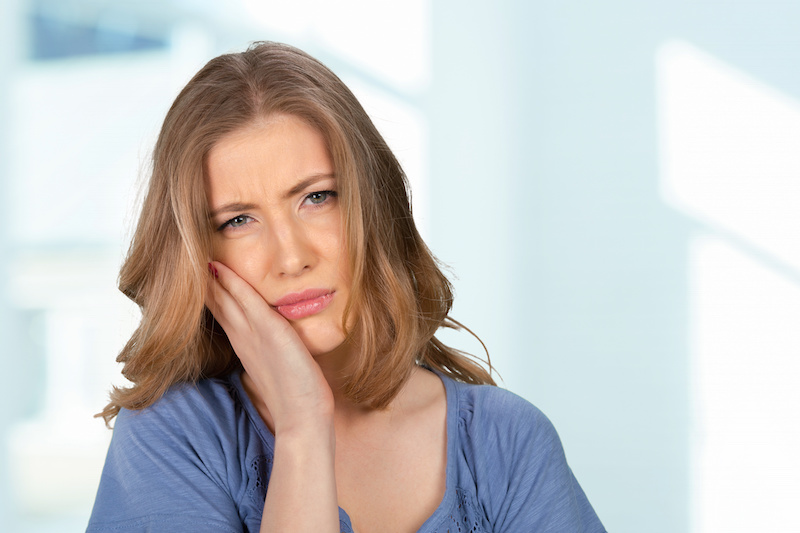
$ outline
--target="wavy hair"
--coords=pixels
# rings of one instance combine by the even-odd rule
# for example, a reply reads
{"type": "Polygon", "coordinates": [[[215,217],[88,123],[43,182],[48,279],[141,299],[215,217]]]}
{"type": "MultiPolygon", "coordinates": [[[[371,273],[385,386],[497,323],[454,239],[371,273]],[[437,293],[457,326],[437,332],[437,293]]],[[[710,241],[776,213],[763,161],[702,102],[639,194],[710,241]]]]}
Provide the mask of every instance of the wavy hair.
{"type": "Polygon", "coordinates": [[[100,414],[108,424],[121,408],[142,409],[154,403],[174,384],[225,375],[240,364],[227,338],[204,304],[211,247],[211,229],[204,186],[206,155],[223,136],[279,112],[299,117],[319,130],[327,143],[337,177],[344,232],[352,274],[351,295],[344,313],[343,328],[359,347],[343,392],[353,401],[376,408],[386,407],[409,377],[416,363],[427,366],[465,382],[495,384],[489,371],[468,355],[445,345],[434,336],[439,327],[464,327],[448,316],[453,300],[452,287],[417,231],[412,217],[407,180],[402,168],[353,94],[333,72],[308,54],[285,44],[260,42],[243,52],[218,56],[203,67],[182,90],[168,111],[153,152],[152,171],[139,220],[119,278],[119,289],[141,308],[141,322],[116,359],[124,365],[122,373],[133,385],[111,390],[110,402],[100,414]]]}

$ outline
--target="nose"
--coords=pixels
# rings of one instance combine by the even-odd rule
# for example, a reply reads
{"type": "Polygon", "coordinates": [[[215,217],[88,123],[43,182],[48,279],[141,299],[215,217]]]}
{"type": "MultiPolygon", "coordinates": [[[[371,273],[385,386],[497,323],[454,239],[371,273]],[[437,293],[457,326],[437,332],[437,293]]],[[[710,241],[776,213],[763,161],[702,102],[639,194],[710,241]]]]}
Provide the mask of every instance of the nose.
{"type": "Polygon", "coordinates": [[[306,230],[301,222],[296,220],[287,220],[274,223],[271,234],[272,244],[272,267],[273,275],[280,277],[293,277],[298,276],[311,269],[316,261],[312,243],[306,230]]]}

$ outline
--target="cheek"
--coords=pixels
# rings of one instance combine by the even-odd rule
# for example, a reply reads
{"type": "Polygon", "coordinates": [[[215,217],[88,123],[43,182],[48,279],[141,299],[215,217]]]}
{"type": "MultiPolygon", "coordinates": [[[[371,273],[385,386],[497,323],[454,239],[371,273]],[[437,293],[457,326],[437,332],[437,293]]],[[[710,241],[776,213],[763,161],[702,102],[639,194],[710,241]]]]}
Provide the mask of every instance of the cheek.
{"type": "Polygon", "coordinates": [[[320,248],[320,252],[336,270],[337,276],[341,281],[345,281],[349,284],[351,277],[351,273],[349,255],[346,248],[342,242],[341,235],[337,233],[331,233],[326,236],[325,245],[320,248]]]}
{"type": "Polygon", "coordinates": [[[332,212],[329,217],[313,230],[316,235],[312,238],[319,244],[317,248],[320,254],[326,258],[329,262],[335,265],[343,278],[349,278],[349,255],[346,248],[340,216],[338,212],[332,212]]]}
{"type": "Polygon", "coordinates": [[[264,274],[264,270],[267,266],[267,260],[263,249],[255,243],[247,243],[245,238],[241,240],[225,241],[224,244],[215,246],[214,251],[214,259],[224,264],[245,280],[252,285],[257,280],[263,278],[264,274]]]}
{"type": "Polygon", "coordinates": [[[351,284],[352,280],[352,274],[348,255],[345,250],[342,250],[338,256],[337,267],[339,279],[346,284],[349,288],[351,284]]]}

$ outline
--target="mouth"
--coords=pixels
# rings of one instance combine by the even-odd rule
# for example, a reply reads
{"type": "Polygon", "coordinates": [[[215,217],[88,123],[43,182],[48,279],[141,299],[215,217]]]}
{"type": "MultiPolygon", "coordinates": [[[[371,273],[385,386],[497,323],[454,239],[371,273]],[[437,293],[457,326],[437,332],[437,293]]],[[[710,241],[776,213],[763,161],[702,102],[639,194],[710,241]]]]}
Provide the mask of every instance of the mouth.
{"type": "Polygon", "coordinates": [[[296,320],[319,313],[329,306],[333,298],[335,291],[328,289],[310,289],[299,293],[291,293],[281,298],[272,305],[275,310],[285,318],[289,320],[296,320]]]}

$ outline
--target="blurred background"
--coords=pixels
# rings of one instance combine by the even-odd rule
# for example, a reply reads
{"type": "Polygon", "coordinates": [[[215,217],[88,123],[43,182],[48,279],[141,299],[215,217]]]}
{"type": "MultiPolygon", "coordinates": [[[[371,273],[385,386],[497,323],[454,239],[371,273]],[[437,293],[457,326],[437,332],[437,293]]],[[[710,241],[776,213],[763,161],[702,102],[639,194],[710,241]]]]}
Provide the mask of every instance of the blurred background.
{"type": "MultiPolygon", "coordinates": [[[[0,6],[0,350],[4,377],[0,393],[0,530],[11,532],[76,532],[85,530],[110,433],[93,415],[103,407],[111,383],[122,383],[115,357],[139,316],[115,287],[117,271],[136,218],[137,202],[159,124],[177,91],[207,59],[257,40],[287,41],[322,59],[351,86],[401,159],[413,185],[415,215],[433,251],[451,268],[458,296],[454,314],[484,339],[505,386],[540,406],[558,428],[571,466],[608,530],[621,533],[800,532],[800,358],[800,2],[769,0],[504,0],[485,2],[425,0],[386,1],[4,0],[0,6]]],[[[481,350],[467,336],[446,337],[466,350],[481,350]]]]}

